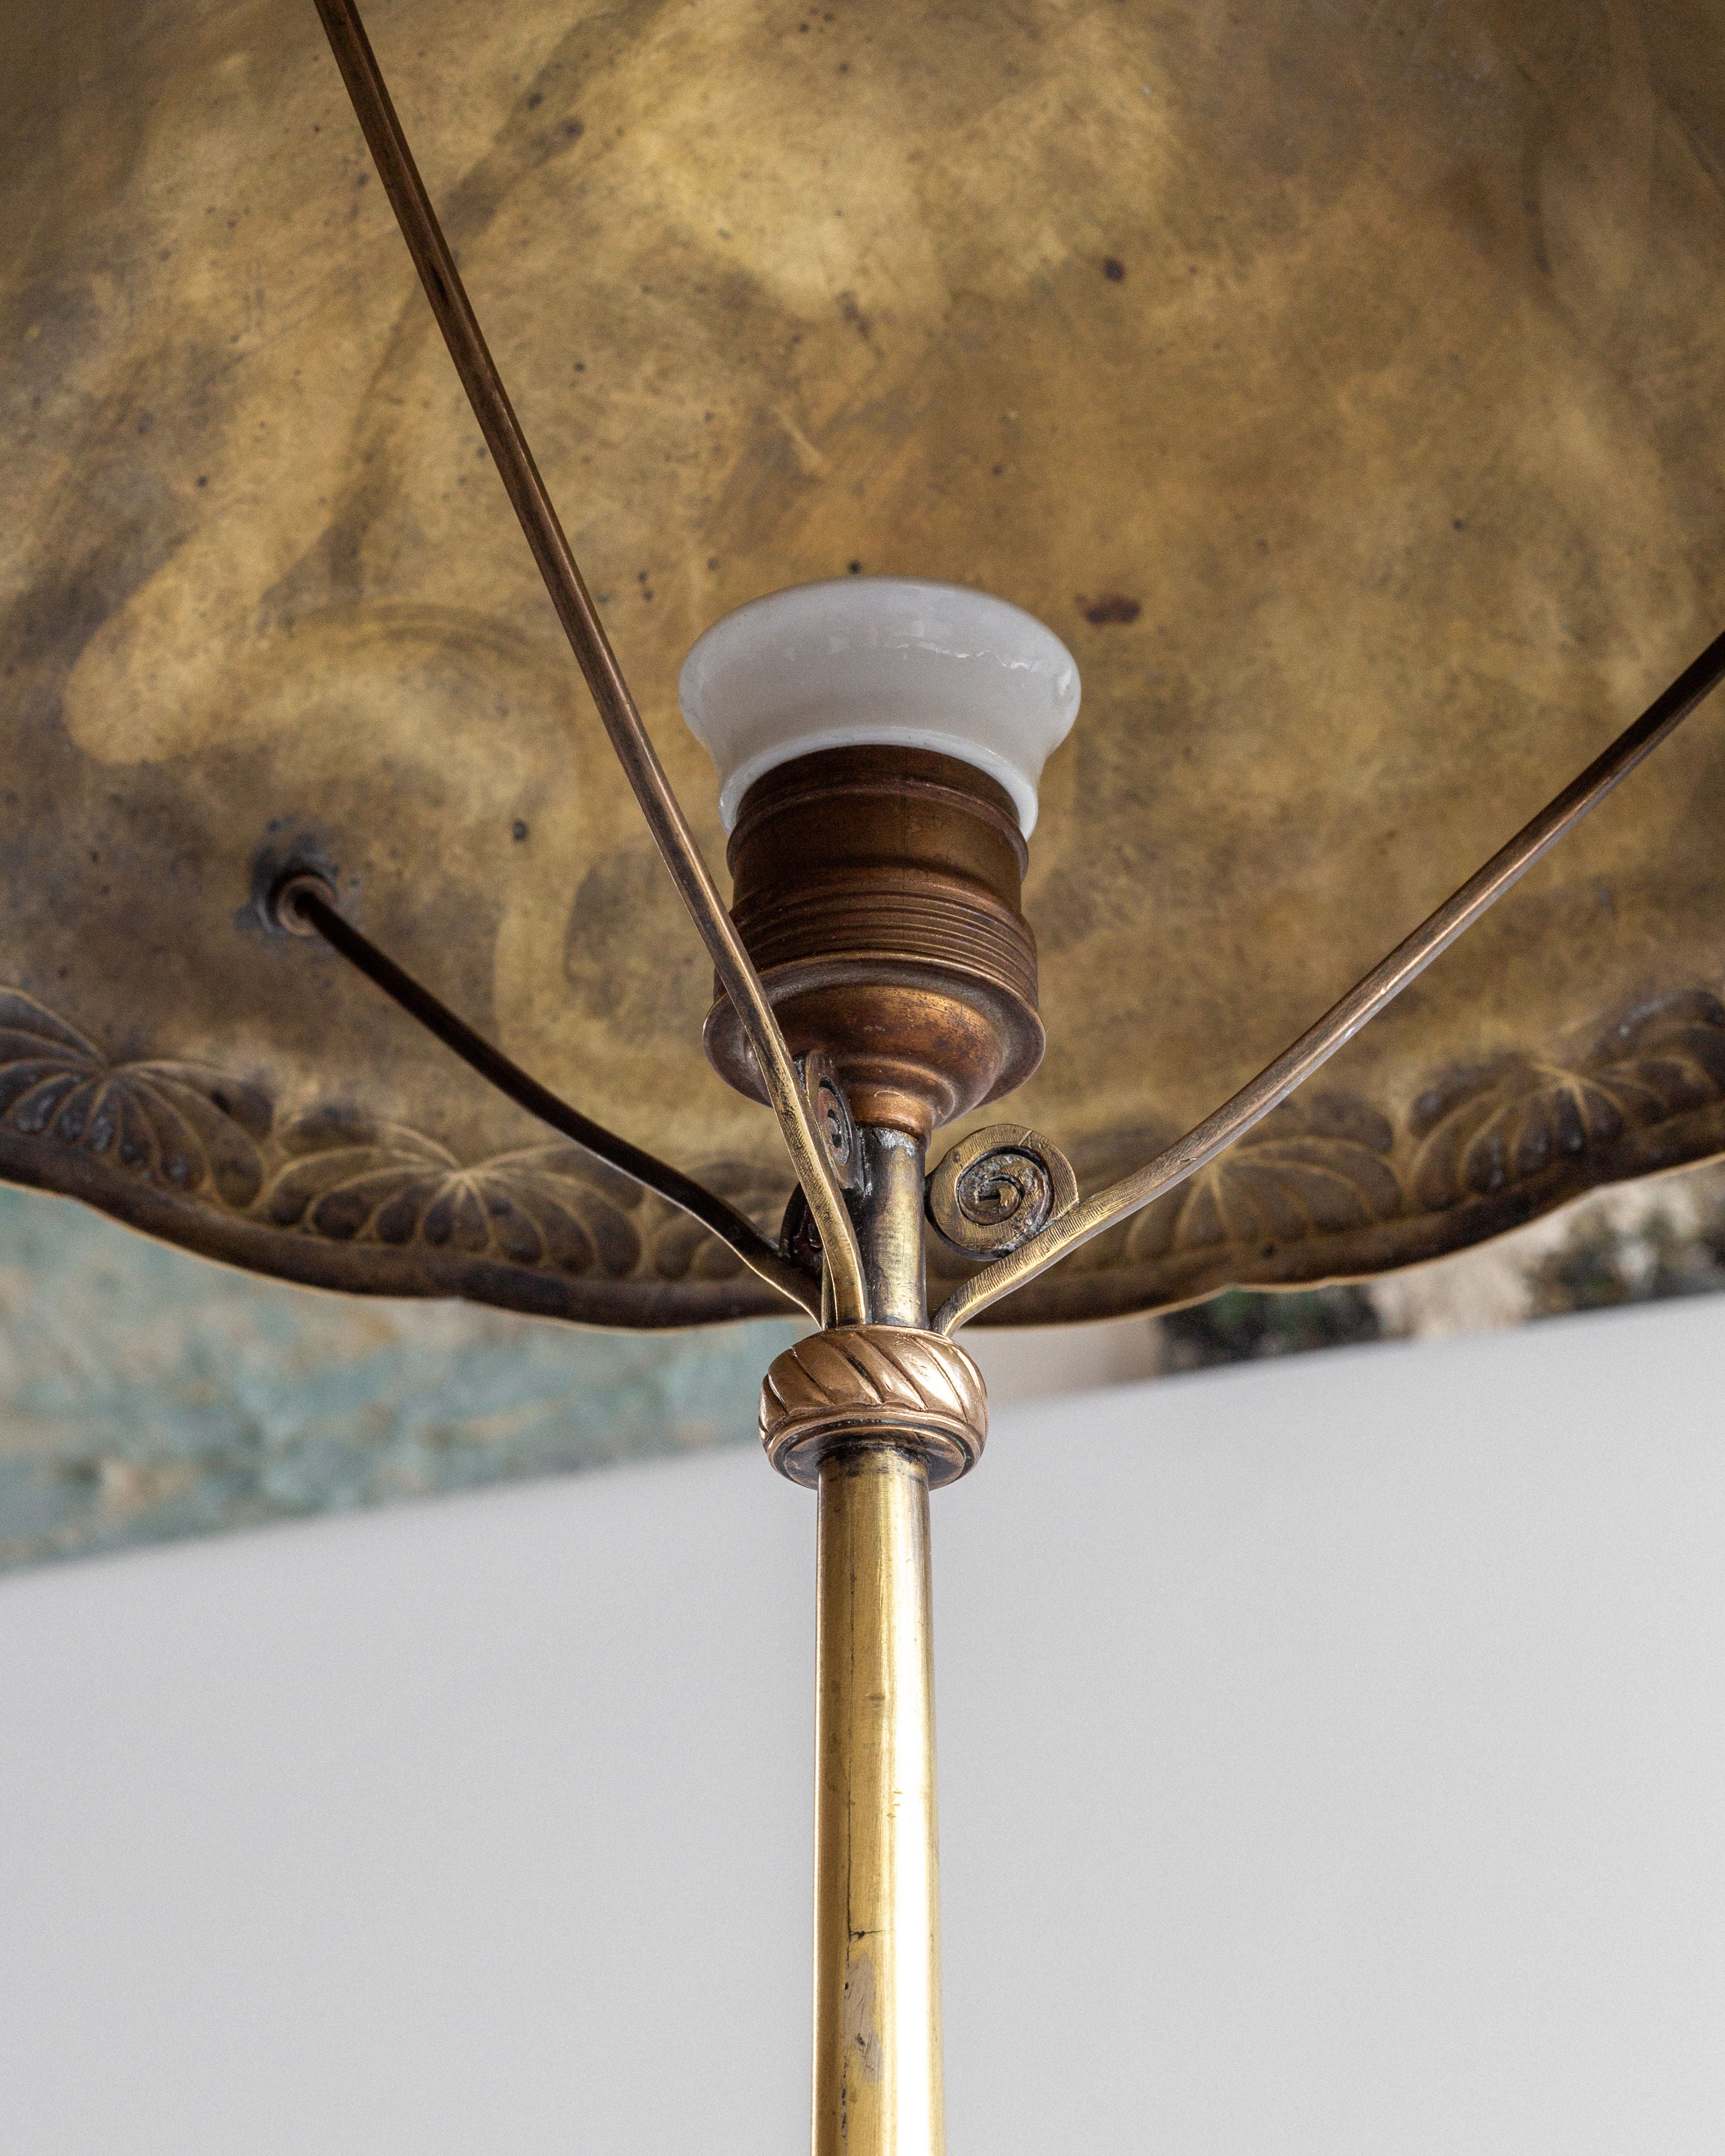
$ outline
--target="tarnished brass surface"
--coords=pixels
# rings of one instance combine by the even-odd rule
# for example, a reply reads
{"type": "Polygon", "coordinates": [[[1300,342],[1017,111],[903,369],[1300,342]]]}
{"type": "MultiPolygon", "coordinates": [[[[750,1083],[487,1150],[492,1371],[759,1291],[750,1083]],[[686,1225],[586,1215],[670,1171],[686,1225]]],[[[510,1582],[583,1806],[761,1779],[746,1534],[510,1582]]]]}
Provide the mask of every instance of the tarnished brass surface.
{"type": "MultiPolygon", "coordinates": [[[[824,1274],[819,1282],[743,1215],[712,1192],[587,1118],[512,1063],[409,977],[341,914],[330,886],[316,875],[297,871],[270,894],[270,911],[288,933],[319,937],[477,1074],[542,1123],[644,1189],[676,1207],[732,1251],[754,1272],[812,1317],[819,1317],[832,1291],[824,1274]]],[[[843,1103],[829,1085],[816,1099],[843,1103]]]]}
{"type": "Polygon", "coordinates": [[[890,1126],[866,1131],[869,1174],[867,1193],[853,1199],[874,1323],[923,1329],[928,1320],[926,1267],[927,1236],[924,1215],[927,1166],[926,1150],[921,1141],[890,1126]]]}
{"type": "MultiPolygon", "coordinates": [[[[1084,670],[1085,709],[1048,771],[1026,886],[1049,1054],[1009,1111],[1065,1148],[1086,1188],[1141,1162],[1261,1066],[1501,841],[1725,622],[1717,473],[1725,459],[1725,0],[1338,5],[913,7],[865,14],[376,0],[370,26],[475,296],[673,781],[716,860],[711,773],[675,717],[675,671],[698,629],[747,598],[849,566],[984,585],[1048,619],[1084,670]]],[[[584,698],[396,236],[310,7],[29,0],[0,82],[0,336],[10,499],[0,538],[6,736],[0,1166],[219,1256],[331,1286],[475,1296],[606,1323],[684,1322],[769,1306],[731,1258],[531,1128],[329,959],[263,929],[249,894],[296,855],[331,875],[347,909],[461,1014],[603,1122],[706,1177],[770,1227],[789,1187],[769,1117],[728,1091],[700,1054],[709,975],[584,698]]],[[[1706,712],[1317,1081],[1197,1178],[991,1313],[1006,1321],[1103,1314],[1244,1281],[1298,1282],[1409,1262],[1495,1233],[1593,1183],[1725,1147],[1725,737],[1706,712]]]]}
{"type": "Polygon", "coordinates": [[[1085,1197],[963,1283],[934,1316],[934,1330],[945,1333],[1043,1274],[1089,1241],[1136,1217],[1156,1199],[1189,1183],[1302,1088],[1591,814],[1725,682],[1725,632],[1722,632],[1635,719],[1481,866],[1246,1085],[1188,1132],[1122,1178],[1085,1197]]]}
{"type": "Polygon", "coordinates": [[[370,155],[488,454],[494,463],[604,731],[665,866],[750,1042],[763,1096],[771,1107],[824,1249],[824,1295],[842,1322],[863,1322],[870,1314],[855,1233],[827,1147],[794,1062],[720,891],[657,755],[475,312],[446,233],[430,198],[355,0],[316,0],[318,13],[370,155]]]}
{"type": "Polygon", "coordinates": [[[945,1152],[927,1185],[926,1208],[928,1219],[946,1242],[963,1256],[984,1260],[1005,1255],[1071,1211],[1080,1201],[1075,1173],[1064,1155],[1040,1134],[1024,1126],[1008,1123],[974,1128],[945,1152]]]}

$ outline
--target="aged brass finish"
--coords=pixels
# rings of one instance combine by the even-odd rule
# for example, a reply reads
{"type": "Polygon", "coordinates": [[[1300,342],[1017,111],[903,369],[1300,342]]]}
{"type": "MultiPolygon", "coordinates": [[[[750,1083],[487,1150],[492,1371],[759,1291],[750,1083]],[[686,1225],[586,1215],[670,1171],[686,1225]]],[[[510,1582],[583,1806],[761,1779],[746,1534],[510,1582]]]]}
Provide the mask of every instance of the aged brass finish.
{"type": "Polygon", "coordinates": [[[860,1132],[866,1169],[851,1194],[876,1322],[866,1327],[827,1327],[775,1359],[762,1387],[760,1429],[768,1458],[782,1474],[819,1490],[813,2148],[818,2156],[941,2156],[944,2143],[927,1492],[965,1474],[980,1456],[987,1435],[986,1393],[979,1371],[958,1346],[926,1330],[922,1140],[891,1127],[860,1132]]]}
{"type": "Polygon", "coordinates": [[[759,1276],[779,1289],[789,1302],[818,1318],[822,1310],[820,1290],[804,1272],[724,1200],[677,1170],[596,1123],[546,1088],[470,1028],[343,917],[324,878],[304,873],[291,875],[270,896],[271,911],[287,933],[319,937],[501,1093],[594,1158],[665,1199],[719,1239],[759,1276]]]}
{"type": "Polygon", "coordinates": [[[979,1371],[958,1346],[925,1329],[922,1142],[891,1127],[860,1131],[867,1171],[851,1194],[872,1302],[881,1321],[865,1327],[827,1327],[776,1358],[762,1387],[762,1441],[774,1467],[819,1493],[814,2146],[817,2156],[939,2156],[944,2147],[927,1492],[965,1474],[981,1455],[987,1433],[986,1393],[979,1371]]]}
{"type": "Polygon", "coordinates": [[[888,1126],[865,1130],[868,1174],[866,1187],[854,1194],[850,1201],[858,1230],[870,1306],[878,1325],[922,1328],[927,1322],[925,1239],[922,1221],[925,1188],[926,1149],[920,1139],[888,1126]]]}
{"type": "Polygon", "coordinates": [[[841,1085],[828,1059],[819,1050],[811,1050],[797,1059],[817,1129],[820,1132],[837,1182],[846,1194],[859,1194],[867,1187],[868,1168],[865,1144],[841,1085]]]}
{"type": "Polygon", "coordinates": [[[1260,1121],[1367,1024],[1619,786],[1725,679],[1725,634],[1722,634],[1613,743],[1394,951],[1250,1084],[1180,1140],[1132,1175],[1080,1204],[956,1291],[936,1316],[935,1330],[948,1334],[976,1312],[1188,1178],[1260,1121]]]}
{"type": "Polygon", "coordinates": [[[922,1461],[890,1444],[854,1444],[827,1455],[819,1469],[818,1684],[815,1810],[814,2156],[944,2156],[938,1902],[927,1489],[922,1461]]]}
{"type": "Polygon", "coordinates": [[[860,1255],[830,1161],[768,1000],[650,741],[483,336],[352,0],[316,0],[318,11],[383,186],[459,378],[619,762],[684,905],[700,934],[752,1048],[764,1091],[822,1238],[835,1312],[845,1322],[863,1322],[869,1316],[860,1255]]]}
{"type": "Polygon", "coordinates": [[[949,1245],[966,1257],[985,1259],[1004,1256],[1024,1245],[1050,1223],[1064,1219],[1080,1202],[1076,1173],[1062,1152],[1044,1137],[1024,1125],[1002,1124],[973,1131],[948,1150],[927,1182],[927,1217],[949,1245]]]}
{"type": "MultiPolygon", "coordinates": [[[[1019,907],[1027,849],[1006,791],[973,766],[926,750],[875,747],[828,750],[794,760],[764,775],[746,794],[729,844],[733,916],[794,1055],[817,1049],[829,1058],[860,1122],[901,1129],[926,1143],[932,1131],[1029,1077],[1045,1045],[1037,1011],[1035,941],[1019,907]]],[[[737,1090],[762,1097],[757,1065],[724,995],[707,1019],[705,1042],[713,1064],[737,1090]]]]}
{"type": "MultiPolygon", "coordinates": [[[[783,585],[863,568],[979,584],[1045,619],[1079,659],[1085,711],[1048,770],[1023,909],[1038,934],[1047,1056],[1005,1111],[1049,1134],[1093,1192],[1136,1170],[1260,1070],[1535,808],[1725,618],[1713,479],[1725,456],[1725,353],[1706,295],[1725,275],[1725,12],[1722,0],[1467,0],[1447,11],[1253,0],[1221,38],[1212,8],[928,8],[798,23],[756,0],[716,10],[418,0],[372,23],[381,59],[611,639],[710,860],[721,844],[706,758],[675,718],[675,674],[693,637],[727,608],[783,585]]],[[[684,1215],[544,1134],[318,951],[267,938],[245,894],[297,863],[326,873],[345,911],[511,1055],[639,1147],[674,1155],[770,1237],[792,1187],[776,1131],[699,1053],[711,979],[602,741],[307,8],[66,0],[18,10],[0,88],[0,293],[10,512],[0,532],[8,875],[0,886],[0,1175],[69,1194],[193,1250],[331,1288],[478,1299],[586,1323],[688,1324],[779,1309],[778,1295],[684,1215]]],[[[1596,1185],[1725,1148],[1724,742],[1691,728],[1296,1095],[1194,1175],[980,1314],[1016,1324],[1156,1307],[1234,1282],[1291,1286],[1414,1262],[1478,1241],[1596,1185]]],[[[937,1303],[969,1269],[937,1244],[937,1303]]]]}

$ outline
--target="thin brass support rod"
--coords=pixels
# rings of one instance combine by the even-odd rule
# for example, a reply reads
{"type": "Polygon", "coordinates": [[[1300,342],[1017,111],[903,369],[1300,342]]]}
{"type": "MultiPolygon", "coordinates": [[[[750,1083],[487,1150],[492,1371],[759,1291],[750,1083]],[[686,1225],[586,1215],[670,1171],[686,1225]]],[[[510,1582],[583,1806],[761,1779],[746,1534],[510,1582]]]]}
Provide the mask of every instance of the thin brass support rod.
{"type": "Polygon", "coordinates": [[[819,1287],[737,1211],[690,1178],[588,1118],[557,1096],[482,1037],[355,927],[306,878],[295,879],[276,899],[276,911],[285,927],[302,922],[495,1089],[575,1144],[685,1211],[731,1248],[749,1268],[810,1315],[819,1318],[819,1287]]]}
{"type": "Polygon", "coordinates": [[[449,353],[609,739],[655,840],[756,1053],[768,1096],[821,1237],[839,1322],[865,1322],[869,1316],[862,1260],[850,1215],[777,1019],[649,740],[465,290],[353,0],[316,0],[318,11],[372,156],[449,353]]]}
{"type": "Polygon", "coordinates": [[[946,1301],[933,1320],[933,1329],[949,1336],[983,1309],[1033,1279],[1065,1255],[1189,1178],[1260,1121],[1354,1036],[1630,774],[1725,678],[1725,636],[1721,636],[1594,762],[1322,1018],[1228,1101],[1137,1172],[1090,1198],[1009,1255],[988,1265],[946,1301]]]}

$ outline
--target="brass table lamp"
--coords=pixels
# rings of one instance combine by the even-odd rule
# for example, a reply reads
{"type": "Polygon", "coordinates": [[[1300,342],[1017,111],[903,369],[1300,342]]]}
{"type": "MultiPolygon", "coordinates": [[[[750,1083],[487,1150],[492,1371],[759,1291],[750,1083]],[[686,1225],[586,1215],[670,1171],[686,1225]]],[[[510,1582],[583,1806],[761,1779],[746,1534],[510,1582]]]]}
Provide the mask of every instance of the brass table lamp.
{"type": "Polygon", "coordinates": [[[1539,865],[1725,675],[1717,498],[1725,367],[1701,297],[1725,271],[1725,67],[1716,7],[1622,9],[1605,53],[1579,5],[1307,15],[1266,0],[1250,36],[1201,8],[918,11],[891,18],[719,9],[390,11],[463,264],[557,392],[535,430],[599,577],[584,584],[352,5],[317,0],[325,31],[468,405],[456,403],[308,18],[80,1],[26,23],[9,130],[18,507],[8,534],[8,989],[0,1007],[0,1169],[216,1256],[332,1289],[472,1297],[593,1324],[671,1325],[800,1307],[815,1328],[766,1373],[761,1434],[773,1466],[819,1493],[814,2147],[916,2156],[942,2146],[927,1494],[977,1464],[987,1409],[961,1326],[1088,1317],[1380,1270],[1466,1246],[1592,1186],[1725,1150],[1717,739],[1697,727],[1543,870],[1539,865]],[[601,760],[491,497],[495,468],[616,757],[601,760]],[[713,799],[692,740],[649,741],[617,652],[664,705],[673,686],[719,772],[713,799]],[[695,828],[729,835],[727,907],[695,828]],[[627,783],[660,861],[622,824],[627,783]],[[1024,1122],[968,1122],[1006,1094],[1024,1122]]]}

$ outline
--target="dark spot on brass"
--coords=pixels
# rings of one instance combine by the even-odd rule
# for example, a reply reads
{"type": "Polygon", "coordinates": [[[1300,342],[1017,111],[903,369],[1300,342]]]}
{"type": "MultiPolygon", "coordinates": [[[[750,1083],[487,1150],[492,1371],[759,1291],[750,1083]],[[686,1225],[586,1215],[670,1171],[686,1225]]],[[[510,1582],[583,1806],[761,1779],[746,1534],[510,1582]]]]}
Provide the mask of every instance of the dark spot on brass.
{"type": "Polygon", "coordinates": [[[1106,259],[1103,265],[1103,274],[1109,281],[1120,282],[1124,280],[1126,275],[1125,264],[1117,258],[1110,257],[1106,259]]]}
{"type": "Polygon", "coordinates": [[[1086,620],[1092,625],[1127,624],[1137,620],[1142,610],[1141,601],[1125,595],[1110,593],[1091,601],[1080,594],[1077,603],[1086,620]]]}
{"type": "Polygon", "coordinates": [[[529,834],[529,826],[526,821],[517,819],[513,823],[511,828],[511,838],[516,843],[526,841],[529,834]]]}
{"type": "Polygon", "coordinates": [[[861,573],[863,565],[860,560],[851,560],[848,565],[848,571],[850,574],[855,575],[861,573]]]}

